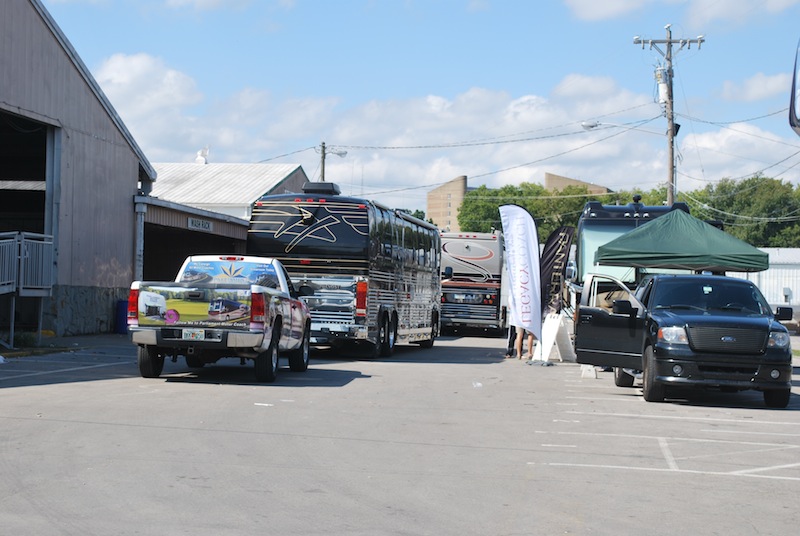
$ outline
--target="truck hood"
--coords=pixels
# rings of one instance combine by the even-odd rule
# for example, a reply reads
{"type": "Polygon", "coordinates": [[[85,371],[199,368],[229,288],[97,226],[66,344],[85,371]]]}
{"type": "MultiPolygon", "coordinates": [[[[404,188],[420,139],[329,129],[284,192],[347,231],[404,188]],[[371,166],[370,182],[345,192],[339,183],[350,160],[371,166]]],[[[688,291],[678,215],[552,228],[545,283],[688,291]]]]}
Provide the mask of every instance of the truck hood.
{"type": "Polygon", "coordinates": [[[738,311],[710,311],[665,309],[652,312],[651,316],[660,327],[673,326],[706,327],[732,327],[762,331],[789,331],[772,317],[758,314],[744,315],[738,311]]]}

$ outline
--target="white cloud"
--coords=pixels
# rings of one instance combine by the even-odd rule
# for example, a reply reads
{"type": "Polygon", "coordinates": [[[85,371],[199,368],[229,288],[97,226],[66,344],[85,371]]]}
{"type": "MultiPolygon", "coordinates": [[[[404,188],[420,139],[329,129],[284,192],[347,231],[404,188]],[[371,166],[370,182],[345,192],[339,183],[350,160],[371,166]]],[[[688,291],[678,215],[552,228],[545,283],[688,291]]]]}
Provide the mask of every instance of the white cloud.
{"type": "Polygon", "coordinates": [[[685,19],[691,22],[692,26],[698,28],[717,20],[733,22],[737,24],[745,24],[755,16],[765,12],[771,14],[779,13],[799,3],[800,0],[738,0],[734,2],[730,1],[708,0],[692,0],[688,3],[685,19]]]}
{"type": "Polygon", "coordinates": [[[694,28],[700,28],[716,20],[733,22],[737,24],[744,24],[754,16],[764,12],[771,14],[779,13],[799,3],[800,0],[741,0],[731,1],[709,0],[607,0],[602,2],[595,0],[564,0],[565,5],[569,8],[576,18],[587,21],[609,20],[661,6],[665,6],[670,9],[678,7],[685,7],[685,12],[682,18],[689,25],[694,28]]]}
{"type": "Polygon", "coordinates": [[[766,75],[762,73],[758,73],[740,84],[730,81],[723,82],[722,94],[723,98],[730,101],[751,102],[765,99],[780,95],[790,94],[791,84],[791,74],[785,73],[774,75],[766,75]]]}
{"type": "MultiPolygon", "coordinates": [[[[340,183],[344,193],[369,196],[390,206],[425,210],[426,190],[463,174],[473,179],[469,184],[493,187],[524,182],[542,182],[546,171],[618,189],[638,187],[649,190],[665,183],[667,171],[666,138],[660,133],[665,127],[661,108],[651,97],[624,90],[611,78],[572,74],[557,82],[548,96],[532,94],[513,96],[503,91],[473,88],[454,96],[430,95],[404,100],[374,100],[346,110],[336,98],[306,98],[278,99],[262,88],[246,87],[221,100],[208,101],[192,78],[150,55],[116,55],[108,59],[97,71],[96,78],[151,162],[192,162],[198,150],[209,145],[211,162],[256,162],[291,153],[278,161],[300,164],[311,179],[318,177],[320,154],[312,149],[324,141],[330,146],[345,146],[347,157],[326,159],[326,179],[340,183]],[[594,119],[608,124],[604,129],[585,131],[579,123],[594,119]],[[620,124],[654,117],[652,123],[630,130],[621,129],[620,124]]],[[[679,173],[700,179],[700,183],[679,176],[680,188],[705,186],[701,180],[748,174],[787,157],[787,145],[763,139],[761,130],[746,126],[691,135],[691,126],[683,125],[679,173]]],[[[779,76],[759,76],[730,91],[735,95],[752,95],[789,83],[779,76]]],[[[775,174],[786,170],[776,169],[766,173],[775,174]]]]}
{"type": "Polygon", "coordinates": [[[635,11],[644,9],[654,0],[606,0],[602,1],[592,0],[564,0],[565,5],[570,9],[577,18],[588,21],[607,20],[619,17],[635,11]]]}

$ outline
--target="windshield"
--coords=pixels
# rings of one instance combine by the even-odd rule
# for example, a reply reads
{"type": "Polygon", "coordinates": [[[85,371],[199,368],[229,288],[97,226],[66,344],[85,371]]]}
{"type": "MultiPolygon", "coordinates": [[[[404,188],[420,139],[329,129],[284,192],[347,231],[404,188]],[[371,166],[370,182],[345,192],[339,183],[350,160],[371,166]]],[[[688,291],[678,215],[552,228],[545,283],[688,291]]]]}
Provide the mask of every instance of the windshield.
{"type": "Polygon", "coordinates": [[[581,281],[585,281],[587,273],[598,273],[612,276],[624,282],[633,282],[635,278],[635,268],[620,266],[605,266],[595,265],[594,261],[596,252],[599,247],[619,237],[633,229],[630,221],[620,220],[614,223],[605,223],[593,222],[589,225],[585,225],[581,233],[578,246],[579,257],[578,262],[579,276],[581,281]]]}
{"type": "Polygon", "coordinates": [[[771,315],[771,309],[765,298],[755,286],[748,282],[743,282],[724,280],[717,281],[707,280],[692,280],[677,279],[660,281],[655,290],[652,307],[656,309],[691,309],[705,311],[740,311],[750,314],[771,315]]]}
{"type": "Polygon", "coordinates": [[[362,204],[335,202],[326,202],[277,200],[264,202],[254,210],[248,235],[248,250],[249,254],[272,256],[281,258],[294,257],[312,258],[363,259],[368,258],[369,232],[369,217],[367,205],[362,204]]]}
{"type": "Polygon", "coordinates": [[[254,284],[270,288],[281,288],[276,274],[275,267],[271,264],[262,263],[227,261],[215,261],[192,261],[188,263],[181,277],[181,282],[199,284],[221,283],[226,284],[254,284]]]}

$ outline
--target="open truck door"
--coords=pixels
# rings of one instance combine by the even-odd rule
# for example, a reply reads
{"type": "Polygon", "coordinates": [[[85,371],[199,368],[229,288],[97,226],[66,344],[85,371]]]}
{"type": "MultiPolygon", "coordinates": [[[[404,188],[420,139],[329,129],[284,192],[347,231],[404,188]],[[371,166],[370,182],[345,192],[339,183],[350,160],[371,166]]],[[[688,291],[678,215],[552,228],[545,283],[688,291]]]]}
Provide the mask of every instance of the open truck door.
{"type": "Polygon", "coordinates": [[[577,310],[575,326],[575,349],[578,363],[641,370],[642,366],[642,351],[644,331],[645,307],[628,287],[618,279],[612,276],[599,274],[588,274],[584,284],[580,302],[577,310]]]}

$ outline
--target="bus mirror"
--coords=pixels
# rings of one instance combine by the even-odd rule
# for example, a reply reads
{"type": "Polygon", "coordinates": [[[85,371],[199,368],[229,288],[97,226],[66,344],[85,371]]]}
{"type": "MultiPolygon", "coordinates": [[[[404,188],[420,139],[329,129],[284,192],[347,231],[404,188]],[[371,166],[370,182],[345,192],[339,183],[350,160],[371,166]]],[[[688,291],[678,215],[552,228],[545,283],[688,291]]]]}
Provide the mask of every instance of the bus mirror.
{"type": "Polygon", "coordinates": [[[453,276],[453,270],[451,266],[447,266],[444,270],[444,277],[447,279],[451,279],[453,276]]]}
{"type": "Polygon", "coordinates": [[[567,265],[565,269],[565,277],[567,281],[574,281],[576,277],[577,273],[576,265],[574,261],[568,261],[567,265]]]}

